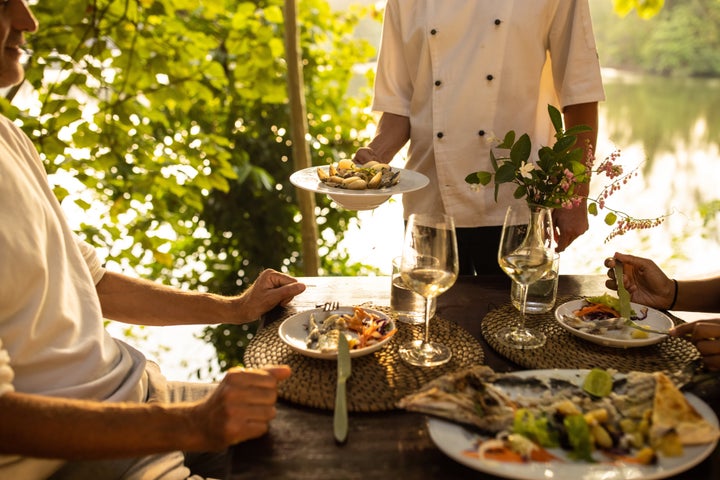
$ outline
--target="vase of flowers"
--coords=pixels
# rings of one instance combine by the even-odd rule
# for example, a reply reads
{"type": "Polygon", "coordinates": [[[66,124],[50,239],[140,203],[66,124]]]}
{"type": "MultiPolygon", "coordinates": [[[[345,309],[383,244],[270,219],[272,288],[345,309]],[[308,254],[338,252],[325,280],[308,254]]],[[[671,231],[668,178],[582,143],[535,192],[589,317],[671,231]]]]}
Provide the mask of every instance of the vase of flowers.
{"type": "MultiPolygon", "coordinates": [[[[525,199],[531,211],[540,207],[549,209],[577,207],[587,200],[588,214],[598,215],[601,210],[606,209],[604,223],[615,226],[605,241],[630,230],[657,226],[664,220],[664,216],[651,219],[637,219],[625,213],[608,207],[605,200],[636,172],[624,174],[622,166],[615,164],[620,152],[614,152],[595,167],[595,158],[591,148],[584,149],[577,145],[578,135],[591,129],[587,126],[581,125],[564,130],[561,113],[553,105],[548,105],[548,113],[555,132],[555,144],[538,148],[536,162],[530,160],[532,146],[528,133],[517,137],[515,132],[511,130],[501,139],[494,139],[498,143],[490,152],[491,171],[479,171],[468,174],[465,180],[472,188],[481,188],[493,182],[496,201],[500,186],[506,183],[515,184],[514,199],[525,199]],[[589,183],[593,174],[607,177],[610,181],[595,199],[580,193],[580,186],[589,183]],[[495,149],[504,153],[497,155],[495,149]]],[[[552,308],[555,300],[557,281],[557,266],[554,273],[548,269],[549,278],[542,278],[542,284],[530,284],[527,290],[531,297],[544,296],[533,313],[543,313],[552,308]]],[[[520,295],[521,290],[514,284],[515,296],[520,295]]]]}
{"type": "Polygon", "coordinates": [[[498,143],[490,152],[492,171],[477,171],[466,176],[465,181],[473,188],[481,188],[493,181],[496,201],[500,185],[507,183],[515,184],[514,199],[525,199],[530,204],[551,208],[573,208],[586,200],[589,215],[598,215],[601,209],[606,211],[604,220],[606,224],[615,226],[605,241],[630,230],[657,226],[664,220],[664,216],[648,219],[635,218],[623,212],[608,207],[605,201],[637,172],[625,174],[621,165],[615,164],[620,152],[615,151],[595,167],[593,152],[588,148],[588,155],[577,143],[578,134],[589,131],[590,127],[580,125],[564,130],[561,113],[556,107],[548,104],[548,112],[555,131],[555,145],[539,147],[536,163],[530,160],[532,146],[528,133],[516,138],[516,132],[511,130],[501,139],[494,139],[498,143]],[[580,194],[578,186],[589,183],[593,174],[607,177],[610,181],[596,198],[580,194]],[[507,152],[497,156],[495,149],[507,152]]]}

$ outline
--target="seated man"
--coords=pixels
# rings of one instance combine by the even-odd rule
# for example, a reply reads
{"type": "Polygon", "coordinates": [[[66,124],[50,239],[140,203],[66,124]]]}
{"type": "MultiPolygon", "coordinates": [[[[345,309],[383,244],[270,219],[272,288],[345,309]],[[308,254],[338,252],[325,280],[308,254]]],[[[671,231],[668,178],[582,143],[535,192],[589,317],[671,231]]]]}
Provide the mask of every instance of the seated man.
{"type": "MultiPolygon", "coordinates": [[[[48,183],[41,161],[31,142],[8,118],[0,117],[0,321],[0,478],[16,479],[65,478],[126,478],[163,479],[220,477],[224,471],[223,450],[231,444],[262,435],[275,414],[277,383],[290,375],[287,365],[260,369],[231,369],[218,385],[166,382],[158,368],[132,347],[108,335],[102,322],[106,318],[135,324],[158,325],[226,323],[240,324],[254,320],[276,305],[287,303],[306,287],[291,277],[266,269],[242,295],[231,297],[183,291],[103,270],[93,248],[74,236],[48,183]]],[[[34,32],[38,26],[25,0],[8,0],[0,4],[0,88],[20,83],[24,73],[19,61],[25,32],[34,32]]]]}

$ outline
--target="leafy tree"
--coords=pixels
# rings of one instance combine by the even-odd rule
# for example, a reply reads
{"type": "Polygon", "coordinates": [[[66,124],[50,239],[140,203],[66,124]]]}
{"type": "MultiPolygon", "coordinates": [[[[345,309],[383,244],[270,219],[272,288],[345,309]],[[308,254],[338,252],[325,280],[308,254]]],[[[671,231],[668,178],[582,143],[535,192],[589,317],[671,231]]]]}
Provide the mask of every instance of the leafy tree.
{"type": "Polygon", "coordinates": [[[685,0],[668,6],[658,17],[656,24],[646,42],[642,51],[642,64],[646,70],[654,73],[697,76],[720,76],[720,18],[720,2],[716,0],[685,0]]]}
{"type": "Polygon", "coordinates": [[[613,11],[607,0],[591,0],[595,32],[602,66],[630,70],[640,70],[651,73],[680,76],[720,76],[720,57],[717,53],[720,48],[720,2],[716,0],[677,0],[665,6],[651,17],[644,15],[628,15],[618,20],[618,9],[613,11]]]}
{"type": "MultiPolygon", "coordinates": [[[[266,266],[297,275],[301,263],[299,219],[294,187],[288,181],[292,168],[283,32],[283,0],[67,0],[63,2],[39,2],[32,7],[42,27],[28,38],[32,54],[27,70],[27,86],[19,92],[36,100],[20,110],[4,99],[0,105],[36,141],[60,199],[86,213],[79,230],[104,253],[110,266],[179,286],[233,294],[243,289],[266,266]],[[68,177],[84,188],[78,194],[68,187],[68,177]],[[90,215],[99,205],[109,206],[95,219],[90,215]]],[[[325,0],[301,0],[298,13],[304,68],[311,154],[316,165],[346,157],[367,140],[364,128],[371,120],[366,110],[371,76],[354,96],[346,94],[356,64],[365,62],[376,53],[367,41],[353,39],[353,27],[369,9],[333,13],[325,0]]],[[[353,213],[333,208],[326,197],[318,197],[317,221],[329,234],[322,235],[323,272],[338,274],[363,272],[361,265],[346,265],[347,255],[334,249],[353,213]]],[[[207,338],[229,353],[220,353],[223,368],[239,362],[233,328],[208,329],[207,338]]]]}
{"type": "Polygon", "coordinates": [[[646,19],[653,17],[663,8],[664,0],[612,0],[613,8],[616,13],[621,16],[624,16],[635,10],[638,17],[646,19]]]}

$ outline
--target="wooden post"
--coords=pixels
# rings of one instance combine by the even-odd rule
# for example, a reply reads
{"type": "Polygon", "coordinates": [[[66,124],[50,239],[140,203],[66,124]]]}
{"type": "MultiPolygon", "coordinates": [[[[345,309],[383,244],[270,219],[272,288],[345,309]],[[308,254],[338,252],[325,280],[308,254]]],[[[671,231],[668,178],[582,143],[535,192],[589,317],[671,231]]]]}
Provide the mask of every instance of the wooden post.
{"type": "MultiPolygon", "coordinates": [[[[295,171],[312,166],[308,142],[306,140],[308,128],[302,71],[302,60],[296,14],[296,0],[285,0],[284,22],[285,26],[285,44],[288,73],[288,88],[291,111],[291,135],[293,147],[293,162],[295,171]]],[[[301,215],[302,251],[304,270],[304,276],[317,276],[319,269],[318,242],[318,230],[315,217],[315,201],[314,192],[296,188],[301,215]]]]}

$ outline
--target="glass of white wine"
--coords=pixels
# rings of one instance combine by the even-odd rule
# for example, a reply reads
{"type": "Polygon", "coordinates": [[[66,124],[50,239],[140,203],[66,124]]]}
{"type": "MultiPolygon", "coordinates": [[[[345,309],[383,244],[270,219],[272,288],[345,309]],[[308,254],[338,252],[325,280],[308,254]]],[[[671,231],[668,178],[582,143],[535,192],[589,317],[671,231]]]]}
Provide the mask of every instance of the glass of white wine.
{"type": "Polygon", "coordinates": [[[545,344],[545,336],[542,332],[527,328],[525,324],[525,313],[528,285],[543,277],[552,266],[554,254],[553,241],[553,227],[550,208],[520,204],[508,207],[502,231],[498,255],[498,262],[503,271],[519,285],[521,309],[519,325],[508,326],[498,332],[497,337],[501,344],[514,348],[523,349],[539,348],[545,344]]]}
{"type": "Polygon", "coordinates": [[[409,216],[405,232],[400,270],[402,278],[406,285],[425,299],[424,338],[401,345],[399,352],[402,359],[410,364],[418,366],[435,366],[448,362],[452,356],[451,350],[446,346],[429,340],[430,306],[430,299],[435,298],[450,288],[456,281],[459,269],[455,228],[452,217],[441,214],[413,214],[409,216]]]}

